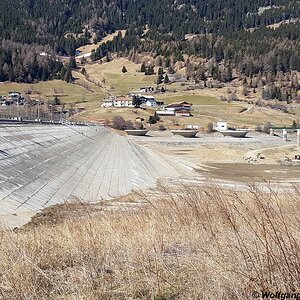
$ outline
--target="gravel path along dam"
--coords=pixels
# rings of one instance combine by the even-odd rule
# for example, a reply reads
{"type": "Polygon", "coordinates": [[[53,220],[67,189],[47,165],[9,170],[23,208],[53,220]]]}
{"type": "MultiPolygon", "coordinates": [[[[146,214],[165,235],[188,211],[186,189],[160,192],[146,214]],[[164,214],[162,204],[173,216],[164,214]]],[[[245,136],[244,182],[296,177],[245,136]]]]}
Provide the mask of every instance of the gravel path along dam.
{"type": "Polygon", "coordinates": [[[170,176],[177,176],[177,171],[161,157],[148,149],[135,143],[126,137],[118,135],[100,126],[83,126],[28,124],[0,124],[0,226],[10,227],[19,226],[29,221],[31,216],[42,209],[53,204],[62,203],[71,198],[77,198],[83,201],[95,201],[125,194],[135,189],[153,186],[159,177],[170,176]]]}

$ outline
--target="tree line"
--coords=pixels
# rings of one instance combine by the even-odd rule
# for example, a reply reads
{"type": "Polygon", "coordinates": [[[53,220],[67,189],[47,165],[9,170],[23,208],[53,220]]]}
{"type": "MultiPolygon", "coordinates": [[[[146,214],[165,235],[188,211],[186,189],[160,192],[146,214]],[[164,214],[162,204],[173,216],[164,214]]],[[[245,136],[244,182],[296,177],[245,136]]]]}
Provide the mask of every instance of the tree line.
{"type": "Polygon", "coordinates": [[[56,57],[51,48],[38,45],[25,45],[4,40],[0,46],[0,82],[8,81],[17,82],[32,83],[38,81],[43,81],[55,79],[61,79],[68,82],[72,81],[72,74],[71,70],[77,68],[74,56],[70,58],[69,62],[65,65],[59,60],[56,57]]]}
{"type": "Polygon", "coordinates": [[[257,28],[285,20],[292,20],[300,17],[300,3],[296,0],[257,0],[247,1],[225,0],[159,0],[141,0],[137,1],[131,0],[51,0],[47,1],[41,0],[15,0],[13,6],[9,0],[2,0],[0,4],[0,11],[5,12],[0,15],[0,40],[4,39],[27,44],[50,45],[57,53],[73,55],[76,47],[87,43],[91,38],[96,42],[108,34],[121,29],[126,29],[130,27],[140,28],[146,25],[155,32],[163,34],[171,33],[179,40],[186,34],[206,34],[211,33],[221,35],[250,28],[257,28]],[[268,7],[259,14],[259,8],[268,7]]]}
{"type": "Polygon", "coordinates": [[[259,0],[247,1],[225,0],[163,0],[159,1],[155,0],[48,0],[16,0],[12,6],[10,0],[3,0],[0,4],[0,10],[7,12],[0,15],[0,39],[2,43],[0,47],[0,81],[6,80],[24,82],[35,80],[45,80],[57,78],[70,80],[70,65],[65,66],[54,57],[57,55],[66,56],[75,56],[77,47],[92,42],[97,43],[105,36],[117,30],[126,29],[125,38],[119,33],[113,40],[103,44],[91,54],[94,61],[105,58],[109,62],[112,53],[126,57],[146,52],[155,57],[162,57],[163,67],[172,72],[173,65],[179,62],[186,62],[185,56],[200,57],[210,61],[209,65],[200,62],[196,64],[193,59],[188,63],[189,77],[202,81],[209,71],[214,78],[224,82],[231,81],[233,68],[248,77],[264,74],[275,76],[279,72],[300,71],[300,25],[296,22],[300,15],[300,3],[296,0],[259,0]],[[292,22],[273,30],[265,26],[286,20],[292,22]],[[40,57],[43,48],[50,56],[40,57]],[[18,12],[13,8],[18,6],[18,12]],[[10,50],[8,44],[12,42],[10,50]]]}

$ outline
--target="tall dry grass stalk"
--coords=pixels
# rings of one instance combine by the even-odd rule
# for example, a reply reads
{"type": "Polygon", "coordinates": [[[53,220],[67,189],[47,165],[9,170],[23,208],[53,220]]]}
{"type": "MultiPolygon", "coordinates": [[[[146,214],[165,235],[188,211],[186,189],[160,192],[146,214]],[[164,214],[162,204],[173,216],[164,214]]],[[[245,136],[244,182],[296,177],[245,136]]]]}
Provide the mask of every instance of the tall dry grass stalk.
{"type": "Polygon", "coordinates": [[[300,190],[296,185],[292,191],[276,192],[272,189],[263,191],[252,185],[247,192],[238,192],[217,187],[177,186],[160,185],[157,191],[135,194],[135,199],[141,200],[145,204],[118,210],[107,209],[103,212],[95,214],[85,205],[85,212],[76,217],[73,212],[69,217],[65,217],[55,224],[49,223],[35,226],[16,232],[2,232],[0,250],[0,299],[153,299],[157,300],[170,299],[250,299],[252,290],[273,290],[298,291],[300,284],[299,244],[300,232],[300,190]]]}

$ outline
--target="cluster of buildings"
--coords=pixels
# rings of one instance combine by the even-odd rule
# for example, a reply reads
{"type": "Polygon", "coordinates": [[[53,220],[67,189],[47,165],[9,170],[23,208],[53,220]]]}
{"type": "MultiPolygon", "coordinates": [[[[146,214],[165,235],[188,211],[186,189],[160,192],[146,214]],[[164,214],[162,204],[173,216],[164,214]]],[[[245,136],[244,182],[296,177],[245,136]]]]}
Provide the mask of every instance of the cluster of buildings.
{"type": "Polygon", "coordinates": [[[111,97],[102,101],[102,107],[108,108],[113,107],[121,108],[122,107],[126,107],[131,108],[136,107],[145,108],[150,107],[156,109],[156,114],[160,116],[192,116],[191,112],[192,108],[192,104],[184,101],[180,102],[175,102],[167,105],[162,101],[157,100],[154,96],[149,94],[154,90],[150,87],[143,87],[137,92],[132,93],[124,97],[111,97]]]}
{"type": "Polygon", "coordinates": [[[16,104],[23,105],[25,101],[25,100],[21,93],[19,92],[9,92],[7,96],[0,96],[0,105],[3,106],[8,106],[16,104]]]}
{"type": "Polygon", "coordinates": [[[152,107],[156,107],[163,104],[163,102],[159,101],[156,100],[153,96],[149,95],[129,95],[125,97],[113,97],[103,100],[102,105],[102,107],[135,107],[138,105],[136,105],[135,101],[138,101],[139,105],[137,106],[145,106],[152,107]]]}
{"type": "Polygon", "coordinates": [[[121,96],[122,97],[111,97],[102,101],[102,107],[142,107],[140,106],[156,107],[163,104],[159,101],[158,101],[151,95],[155,90],[154,88],[150,86],[145,86],[147,87],[142,87],[137,91],[135,91],[125,97],[121,96]]]}
{"type": "MultiPolygon", "coordinates": [[[[175,102],[168,105],[165,105],[163,101],[158,101],[152,96],[139,96],[138,100],[139,104],[138,106],[142,108],[147,107],[157,108],[156,114],[160,116],[191,116],[192,104],[184,101],[182,102],[175,102]]],[[[103,100],[102,107],[115,107],[119,108],[123,107],[127,107],[131,108],[136,107],[134,97],[138,96],[127,96],[125,97],[114,97],[107,99],[103,100]]]]}

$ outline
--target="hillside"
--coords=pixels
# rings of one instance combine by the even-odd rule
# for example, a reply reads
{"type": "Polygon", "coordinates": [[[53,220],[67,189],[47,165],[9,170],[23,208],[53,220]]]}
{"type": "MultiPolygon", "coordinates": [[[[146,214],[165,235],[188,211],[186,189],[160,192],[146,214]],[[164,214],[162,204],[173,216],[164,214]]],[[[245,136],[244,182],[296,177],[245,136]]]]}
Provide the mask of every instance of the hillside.
{"type": "Polygon", "coordinates": [[[93,30],[96,34],[96,39],[102,38],[106,33],[120,29],[125,29],[129,27],[141,27],[147,24],[151,29],[166,32],[173,32],[177,34],[198,33],[221,33],[266,25],[300,16],[299,2],[295,0],[284,1],[280,0],[267,1],[263,0],[248,1],[220,0],[165,0],[161,1],[153,0],[142,0],[138,1],[126,0],[97,0],[93,1],[87,0],[59,0],[43,1],[19,0],[15,1],[15,7],[19,7],[16,14],[9,0],[3,0],[0,6],[0,10],[8,13],[0,15],[0,23],[2,30],[0,34],[0,39],[9,39],[15,42],[56,45],[61,50],[73,50],[69,43],[81,43],[86,41],[89,36],[88,30],[93,30]],[[88,29],[86,33],[84,29],[88,29]]]}
{"type": "MultiPolygon", "coordinates": [[[[92,54],[92,60],[107,58],[113,53],[127,57],[131,51],[149,53],[154,57],[161,56],[174,62],[183,61],[183,55],[194,56],[212,60],[225,65],[229,72],[235,68],[246,76],[251,76],[265,72],[273,73],[300,70],[299,47],[300,26],[298,22],[300,15],[300,3],[295,0],[284,1],[280,0],[266,1],[262,0],[237,2],[232,0],[187,0],[171,1],[143,0],[139,1],[127,0],[101,1],[79,0],[75,1],[63,0],[41,1],[17,0],[14,6],[19,8],[16,13],[8,0],[1,1],[0,10],[8,12],[0,15],[0,38],[2,42],[0,48],[0,81],[32,82],[38,80],[62,79],[66,81],[72,80],[70,69],[75,66],[64,65],[55,57],[74,56],[77,48],[86,52],[82,46],[93,44],[100,47],[92,54]],[[126,29],[125,37],[116,33],[114,40],[100,43],[107,35],[126,29]],[[282,24],[273,30],[272,24],[282,24]],[[187,35],[195,38],[186,39],[187,35]]],[[[195,66],[195,72],[201,74],[202,70],[201,66],[195,66]]],[[[225,80],[231,80],[229,75],[225,80]]]]}

